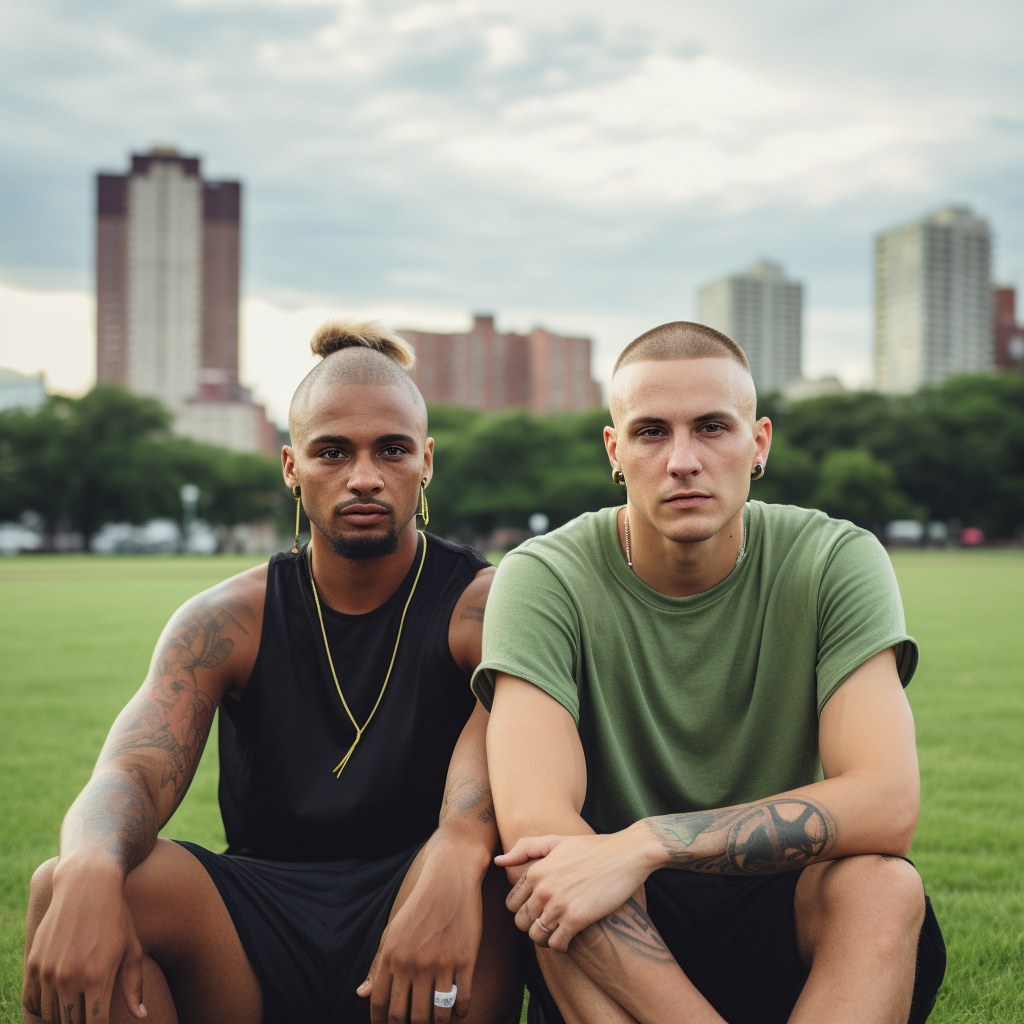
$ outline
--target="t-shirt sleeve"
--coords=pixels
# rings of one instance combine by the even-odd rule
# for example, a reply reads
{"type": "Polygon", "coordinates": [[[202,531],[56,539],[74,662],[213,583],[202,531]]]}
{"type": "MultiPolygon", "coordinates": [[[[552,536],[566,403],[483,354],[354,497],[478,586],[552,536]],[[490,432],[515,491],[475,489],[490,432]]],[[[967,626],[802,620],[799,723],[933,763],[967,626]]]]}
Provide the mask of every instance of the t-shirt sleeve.
{"type": "Polygon", "coordinates": [[[916,671],[919,655],[917,642],[906,633],[904,614],[897,582],[888,554],[874,536],[862,530],[851,530],[838,539],[830,553],[820,581],[817,605],[818,622],[817,701],[819,712],[841,683],[857,668],[874,655],[894,646],[900,680],[905,687],[916,671]]]}
{"type": "Polygon", "coordinates": [[[562,582],[544,562],[528,552],[513,551],[501,561],[488,596],[483,628],[482,659],[471,681],[473,691],[487,709],[491,709],[497,673],[506,673],[534,684],[556,699],[579,723],[579,702],[575,672],[578,659],[580,631],[576,608],[562,582]]]}

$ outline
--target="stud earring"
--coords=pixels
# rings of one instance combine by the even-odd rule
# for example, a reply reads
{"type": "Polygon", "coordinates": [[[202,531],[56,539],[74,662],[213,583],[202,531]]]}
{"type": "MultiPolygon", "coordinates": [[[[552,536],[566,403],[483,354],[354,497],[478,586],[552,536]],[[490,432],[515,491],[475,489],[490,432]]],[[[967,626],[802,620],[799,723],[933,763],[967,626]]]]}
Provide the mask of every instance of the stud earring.
{"type": "Polygon", "coordinates": [[[625,485],[625,479],[623,471],[619,468],[612,470],[612,476],[613,482],[619,485],[625,485]]]}
{"type": "Polygon", "coordinates": [[[751,474],[751,479],[755,481],[760,479],[765,474],[765,466],[761,462],[754,465],[754,469],[751,474]]]}

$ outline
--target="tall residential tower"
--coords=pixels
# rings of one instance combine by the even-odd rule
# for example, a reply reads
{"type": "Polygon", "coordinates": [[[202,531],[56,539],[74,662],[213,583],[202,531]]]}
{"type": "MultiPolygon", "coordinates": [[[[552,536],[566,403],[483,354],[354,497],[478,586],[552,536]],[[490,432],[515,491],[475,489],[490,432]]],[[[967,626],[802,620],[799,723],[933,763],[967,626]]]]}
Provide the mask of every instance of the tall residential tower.
{"type": "Polygon", "coordinates": [[[786,278],[780,265],[762,260],[746,272],[726,277],[702,287],[699,292],[699,321],[726,334],[739,344],[747,357],[757,390],[762,393],[775,391],[801,376],[803,285],[786,278]]]}
{"type": "Polygon", "coordinates": [[[986,221],[974,216],[968,208],[948,207],[917,221],[880,233],[875,240],[875,373],[877,390],[889,393],[906,393],[923,384],[938,384],[954,374],[990,372],[994,367],[994,335],[991,281],[991,231],[986,221]]]}
{"type": "Polygon", "coordinates": [[[97,382],[121,385],[133,393],[158,398],[175,413],[175,431],[195,438],[241,450],[277,451],[276,430],[238,380],[241,183],[204,181],[201,175],[199,158],[183,156],[171,148],[155,148],[148,153],[133,156],[128,174],[97,174],[96,282],[97,296],[97,382]]]}

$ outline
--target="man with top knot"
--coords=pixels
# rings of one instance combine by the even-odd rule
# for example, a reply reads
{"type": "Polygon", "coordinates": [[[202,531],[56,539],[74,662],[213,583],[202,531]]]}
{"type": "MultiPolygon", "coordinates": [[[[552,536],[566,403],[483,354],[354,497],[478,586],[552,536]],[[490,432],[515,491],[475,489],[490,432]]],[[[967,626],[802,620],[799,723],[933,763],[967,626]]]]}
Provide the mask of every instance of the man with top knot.
{"type": "Polygon", "coordinates": [[[722,1024],[905,1024],[926,1019],[946,962],[941,936],[907,852],[918,820],[919,784],[912,715],[903,691],[918,663],[917,643],[907,634],[897,585],[886,553],[870,533],[812,510],[747,501],[752,481],[765,474],[772,423],[756,416],[754,387],[744,353],[730,338],[699,324],[677,322],[657,327],[628,345],[614,369],[605,442],[615,480],[626,487],[626,503],[582,516],[550,534],[532,539],[504,558],[492,587],[475,690],[491,711],[487,739],[490,774],[506,856],[497,859],[518,880],[507,902],[537,951],[530,1002],[532,1021],[722,1024]]]}
{"type": "Polygon", "coordinates": [[[521,992],[513,921],[502,905],[508,882],[489,865],[497,840],[484,751],[486,713],[469,692],[469,678],[479,661],[483,612],[494,569],[476,552],[416,529],[434,464],[425,403],[406,371],[415,359],[406,341],[373,323],[334,324],[319,329],[311,346],[322,359],[296,389],[288,416],[292,443],[282,449],[284,479],[311,520],[311,542],[195,596],[174,614],[158,641],[146,680],[113,725],[90,780],[64,819],[58,857],[41,866],[32,880],[22,1001],[24,1020],[79,1024],[138,1019],[236,1024],[325,1020],[341,1022],[518,1021],[521,992]],[[219,707],[220,808],[229,846],[225,854],[157,837],[187,790],[219,707]]]}

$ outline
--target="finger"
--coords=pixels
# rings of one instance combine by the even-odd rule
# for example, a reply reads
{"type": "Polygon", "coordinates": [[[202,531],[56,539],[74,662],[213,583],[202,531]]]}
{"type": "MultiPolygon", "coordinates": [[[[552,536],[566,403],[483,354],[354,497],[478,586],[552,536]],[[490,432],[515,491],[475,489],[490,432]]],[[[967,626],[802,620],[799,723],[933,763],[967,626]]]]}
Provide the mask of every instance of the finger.
{"type": "Polygon", "coordinates": [[[370,1000],[370,1012],[372,1024],[387,1024],[389,1008],[391,997],[391,991],[394,983],[391,971],[387,969],[379,969],[373,979],[373,985],[370,1000]]]}
{"type": "Polygon", "coordinates": [[[550,945],[550,941],[559,929],[558,926],[548,926],[539,918],[533,921],[528,930],[529,938],[538,946],[546,947],[550,945]]]}
{"type": "Polygon", "coordinates": [[[550,836],[543,837],[528,837],[520,839],[511,850],[495,857],[495,863],[499,866],[507,866],[524,863],[528,860],[545,857],[557,845],[555,841],[558,837],[550,836]]]}
{"type": "Polygon", "coordinates": [[[22,990],[22,997],[21,1001],[24,1012],[31,1016],[41,1017],[40,996],[40,983],[37,969],[30,962],[26,967],[22,990]]]}
{"type": "Polygon", "coordinates": [[[405,1022],[409,1020],[411,987],[410,983],[406,980],[393,977],[390,991],[389,1010],[385,1020],[391,1024],[395,1022],[405,1022]]]}
{"type": "Polygon", "coordinates": [[[53,1024],[60,1020],[59,1015],[55,1017],[55,1012],[57,1005],[57,994],[55,988],[45,981],[41,984],[40,1001],[40,1017],[48,1024],[53,1024]]]}
{"type": "Polygon", "coordinates": [[[439,1007],[434,1000],[434,996],[438,993],[449,993],[454,986],[454,974],[450,971],[438,974],[435,978],[430,996],[434,1024],[448,1024],[451,1018],[453,1007],[439,1007]]]}
{"type": "Polygon", "coordinates": [[[125,1004],[130,1013],[138,1019],[144,1018],[147,1012],[143,1003],[143,950],[132,925],[129,930],[127,947],[120,965],[121,989],[125,1004]]]}
{"type": "Polygon", "coordinates": [[[473,965],[468,965],[456,971],[454,982],[458,987],[454,1013],[455,1018],[462,1019],[468,1016],[471,1000],[473,976],[473,965]]]}
{"type": "Polygon", "coordinates": [[[364,998],[371,996],[372,994],[375,976],[378,971],[385,939],[389,928],[385,927],[380,939],[377,951],[370,966],[366,979],[360,985],[357,989],[357,995],[364,998]]]}
{"type": "Polygon", "coordinates": [[[86,994],[85,1007],[87,1024],[109,1024],[111,1000],[116,979],[116,971],[111,974],[102,990],[91,991],[86,994]]]}
{"type": "MultiPolygon", "coordinates": [[[[416,977],[410,986],[409,1001],[409,1015],[408,1020],[413,1024],[430,1024],[431,1020],[440,1021],[441,1017],[433,1015],[443,1012],[435,1007],[433,1001],[436,986],[433,974],[427,974],[416,977]]],[[[404,1021],[406,1017],[399,1018],[404,1021]]]]}
{"type": "Polygon", "coordinates": [[[512,888],[506,898],[506,905],[509,911],[517,914],[522,907],[531,897],[533,893],[533,884],[528,870],[519,879],[512,888]]]}

